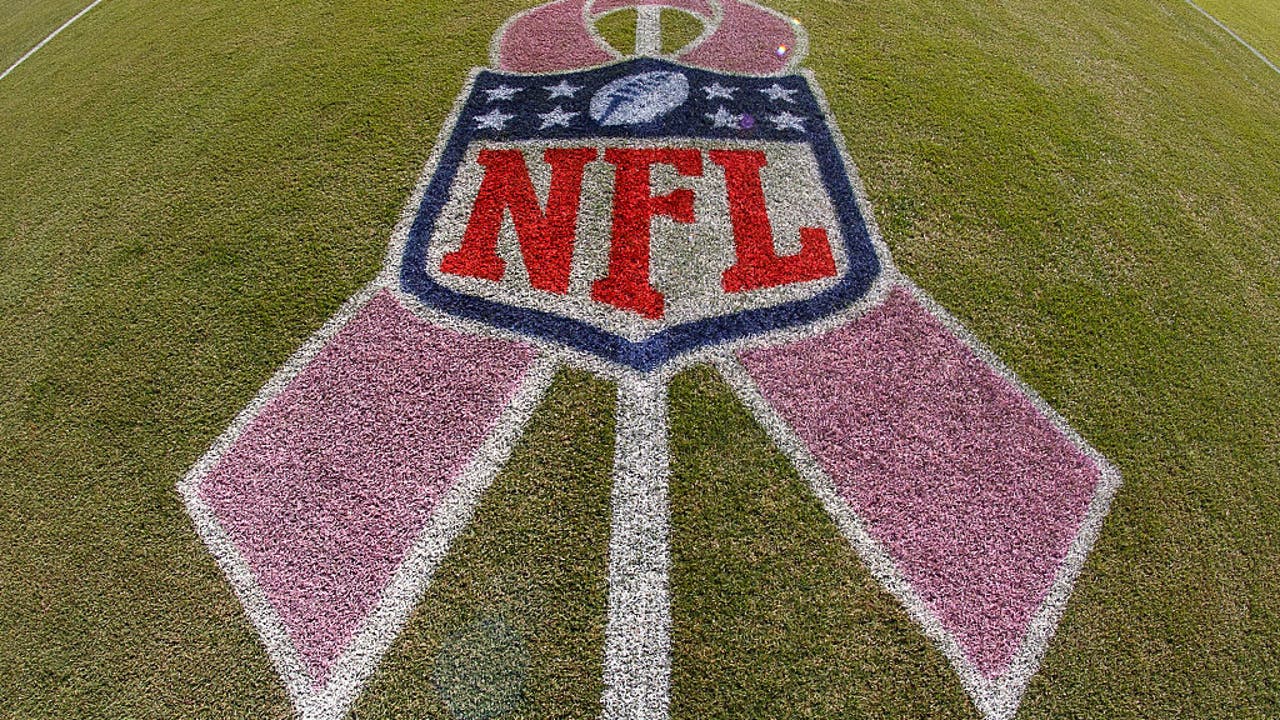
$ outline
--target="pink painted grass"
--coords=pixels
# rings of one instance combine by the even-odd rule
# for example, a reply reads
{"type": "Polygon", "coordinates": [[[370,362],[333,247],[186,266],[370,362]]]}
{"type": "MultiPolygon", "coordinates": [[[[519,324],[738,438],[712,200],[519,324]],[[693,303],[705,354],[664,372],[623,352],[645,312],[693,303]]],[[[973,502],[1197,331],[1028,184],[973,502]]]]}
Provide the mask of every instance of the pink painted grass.
{"type": "Polygon", "coordinates": [[[984,677],[1002,676],[1026,637],[1030,621],[1047,594],[1081,526],[1101,475],[1098,466],[1050,421],[1019,388],[991,368],[904,289],[898,288],[878,307],[859,320],[828,333],[783,346],[741,353],[742,363],[765,399],[793,430],[832,481],[841,499],[863,520],[871,537],[883,546],[911,587],[984,677]]]}
{"type": "Polygon", "coordinates": [[[324,683],[332,666],[370,611],[445,494],[477,451],[517,391],[536,353],[523,344],[455,332],[420,321],[386,292],[374,296],[327,345],[247,427],[199,485],[198,492],[240,552],[284,626],[317,687],[324,683]]]}

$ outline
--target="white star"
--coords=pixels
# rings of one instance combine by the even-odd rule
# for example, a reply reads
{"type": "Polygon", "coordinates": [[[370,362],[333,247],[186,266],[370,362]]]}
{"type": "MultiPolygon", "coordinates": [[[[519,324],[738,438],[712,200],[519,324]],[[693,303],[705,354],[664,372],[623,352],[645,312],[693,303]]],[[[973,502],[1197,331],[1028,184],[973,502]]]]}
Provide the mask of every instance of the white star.
{"type": "Polygon", "coordinates": [[[504,84],[495,88],[484,90],[488,95],[488,102],[493,102],[496,100],[510,100],[523,89],[521,88],[512,88],[504,84]]]}
{"type": "Polygon", "coordinates": [[[786,102],[790,103],[794,102],[791,96],[799,91],[795,89],[787,89],[782,87],[775,82],[771,87],[759,90],[761,93],[767,95],[771,101],[777,101],[780,99],[786,102]]]}
{"type": "Polygon", "coordinates": [[[805,128],[803,123],[806,119],[805,117],[794,115],[787,111],[785,111],[780,114],[769,116],[768,119],[775,124],[778,130],[789,129],[805,132],[805,128]]]}
{"type": "Polygon", "coordinates": [[[705,117],[712,122],[714,128],[731,127],[739,127],[743,116],[728,112],[724,106],[720,105],[716,113],[712,114],[705,114],[705,117]]]}
{"type": "Polygon", "coordinates": [[[716,98],[721,98],[730,100],[734,99],[732,93],[739,89],[736,87],[727,87],[720,85],[717,81],[710,86],[701,88],[707,93],[707,101],[716,98]]]}
{"type": "Polygon", "coordinates": [[[502,113],[498,108],[494,108],[489,113],[475,117],[476,125],[476,130],[485,129],[504,130],[506,122],[515,116],[514,115],[502,113]]]}
{"type": "Polygon", "coordinates": [[[553,99],[561,97],[573,98],[575,93],[583,87],[570,85],[566,80],[561,80],[561,82],[553,86],[544,86],[545,90],[549,91],[549,99],[553,99]]]}
{"type": "Polygon", "coordinates": [[[545,129],[555,126],[559,126],[568,127],[571,119],[581,113],[577,112],[567,112],[563,110],[562,106],[557,105],[554,109],[546,113],[535,113],[543,120],[540,129],[545,129]]]}

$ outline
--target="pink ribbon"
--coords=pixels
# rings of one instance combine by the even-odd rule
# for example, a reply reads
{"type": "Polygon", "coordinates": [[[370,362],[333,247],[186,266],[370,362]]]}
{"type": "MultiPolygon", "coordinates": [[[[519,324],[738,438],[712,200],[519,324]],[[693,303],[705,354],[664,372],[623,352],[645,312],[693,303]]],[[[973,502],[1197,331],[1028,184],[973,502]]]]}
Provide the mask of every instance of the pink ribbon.
{"type": "Polygon", "coordinates": [[[800,61],[800,36],[795,26],[784,17],[772,11],[741,0],[556,0],[522,13],[507,23],[496,40],[495,64],[501,70],[532,73],[560,72],[602,65],[620,57],[591,28],[592,21],[609,12],[627,7],[652,6],[683,10],[714,24],[713,32],[676,56],[681,63],[718,71],[760,75],[780,74],[800,61]]]}
{"type": "MultiPolygon", "coordinates": [[[[1116,471],[1060,418],[896,269],[883,269],[892,286],[877,306],[824,333],[778,345],[725,353],[715,361],[723,375],[793,462],[852,546],[949,659],[975,703],[987,718],[1011,717],[1039,661],[1119,481],[1116,471]]],[[[376,666],[549,384],[554,362],[528,343],[458,331],[415,315],[380,281],[352,301],[280,371],[179,485],[198,529],[242,598],[302,717],[341,718],[376,666]]],[[[508,72],[549,73],[604,65],[620,58],[591,28],[602,15],[626,7],[653,6],[683,10],[702,18],[711,30],[675,57],[679,62],[725,73],[772,75],[791,71],[804,55],[804,34],[791,20],[745,0],[555,0],[513,17],[493,40],[493,64],[508,72]]],[[[665,379],[619,405],[619,417],[665,414],[665,379]]],[[[660,461],[640,468],[666,484],[665,434],[660,461]]],[[[630,440],[638,457],[653,438],[642,432],[630,440]]],[[[622,448],[618,467],[635,460],[622,448]]]]}

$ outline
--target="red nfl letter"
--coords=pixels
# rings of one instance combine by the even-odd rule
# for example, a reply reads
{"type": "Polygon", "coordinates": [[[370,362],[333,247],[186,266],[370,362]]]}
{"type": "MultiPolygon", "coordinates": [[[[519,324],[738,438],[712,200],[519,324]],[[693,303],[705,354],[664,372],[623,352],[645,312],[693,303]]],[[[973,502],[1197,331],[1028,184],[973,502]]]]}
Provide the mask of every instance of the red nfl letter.
{"type": "Polygon", "coordinates": [[[598,155],[595,149],[587,148],[562,149],[551,148],[544,151],[544,159],[552,168],[552,179],[545,214],[539,205],[523,156],[519,150],[482,150],[476,160],[486,169],[460,248],[442,258],[441,270],[452,274],[499,281],[504,277],[505,263],[496,251],[504,210],[510,210],[531,285],[540,290],[564,295],[568,289],[584,166],[598,155]]]}
{"type": "Polygon", "coordinates": [[[837,272],[826,229],[807,227],[800,228],[800,251],[792,256],[777,256],[759,172],[767,163],[765,153],[755,150],[711,150],[709,154],[711,161],[724,168],[737,263],[723,273],[723,287],[726,292],[737,292],[772,287],[833,276],[837,272]]]}
{"type": "Polygon", "coordinates": [[[645,149],[611,148],[605,152],[605,160],[616,166],[612,235],[607,276],[593,284],[592,299],[620,308],[634,311],[650,319],[662,318],[664,311],[664,296],[650,285],[650,251],[652,218],[657,215],[664,215],[682,223],[694,223],[693,192],[684,187],[662,196],[652,196],[650,169],[655,164],[671,164],[681,175],[694,177],[702,175],[701,153],[693,149],[645,149]]]}

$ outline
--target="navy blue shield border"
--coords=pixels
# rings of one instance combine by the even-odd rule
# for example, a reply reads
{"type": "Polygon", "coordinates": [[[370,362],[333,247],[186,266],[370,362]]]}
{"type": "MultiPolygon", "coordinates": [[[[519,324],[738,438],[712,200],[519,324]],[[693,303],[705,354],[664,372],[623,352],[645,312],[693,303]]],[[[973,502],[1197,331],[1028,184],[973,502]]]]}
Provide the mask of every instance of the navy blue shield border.
{"type": "Polygon", "coordinates": [[[425,305],[461,318],[572,348],[639,371],[650,371],[697,349],[817,322],[848,307],[868,294],[882,268],[841,156],[828,128],[826,115],[804,75],[761,77],[720,74],[652,58],[641,58],[590,70],[546,75],[507,74],[485,70],[477,75],[411,225],[402,258],[400,286],[425,305]],[[698,320],[666,328],[640,342],[633,341],[578,320],[459,293],[436,282],[427,270],[428,244],[468,145],[475,140],[502,142],[534,140],[597,140],[601,138],[685,139],[808,142],[817,160],[821,179],[835,208],[849,264],[838,283],[808,299],[698,320]],[[595,90],[620,77],[659,70],[682,73],[690,82],[690,100],[653,124],[602,127],[590,119],[586,108],[595,90]],[[756,119],[749,127],[716,127],[706,118],[722,104],[756,119]],[[558,105],[581,112],[569,126],[541,130],[537,112],[548,112],[558,105]],[[502,129],[481,128],[474,119],[497,108],[513,116],[502,129]],[[735,100],[702,98],[702,88],[718,82],[739,88],[735,100]],[[562,81],[584,88],[572,99],[548,99],[545,87],[562,81]],[[766,118],[784,111],[806,118],[803,131],[777,126],[766,118]],[[490,102],[488,91],[502,86],[520,89],[512,102],[490,102]],[[776,85],[789,93],[790,101],[771,100],[765,91],[776,85]]]}

